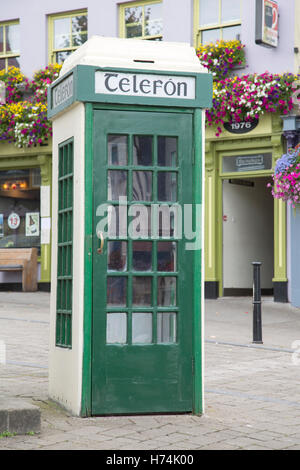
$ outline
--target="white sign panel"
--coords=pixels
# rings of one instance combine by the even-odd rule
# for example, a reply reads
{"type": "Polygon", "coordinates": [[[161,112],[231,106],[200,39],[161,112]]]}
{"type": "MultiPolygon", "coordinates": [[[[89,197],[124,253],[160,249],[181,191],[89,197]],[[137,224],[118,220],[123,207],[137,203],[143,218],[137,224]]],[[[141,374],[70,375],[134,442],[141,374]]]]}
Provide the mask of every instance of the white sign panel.
{"type": "Polygon", "coordinates": [[[40,201],[41,207],[41,217],[49,217],[50,215],[50,186],[40,186],[40,197],[41,203],[40,201]]]}
{"type": "Polygon", "coordinates": [[[8,218],[8,224],[9,228],[10,228],[14,230],[18,228],[20,224],[20,218],[18,214],[16,213],[11,213],[8,218]]]}
{"type": "Polygon", "coordinates": [[[114,95],[146,97],[186,99],[195,100],[195,77],[159,75],[153,74],[145,74],[123,73],[111,71],[95,71],[95,93],[114,95]]]}
{"type": "Polygon", "coordinates": [[[52,107],[53,109],[60,105],[64,103],[69,99],[73,97],[73,74],[67,78],[54,87],[52,91],[52,107]]]}

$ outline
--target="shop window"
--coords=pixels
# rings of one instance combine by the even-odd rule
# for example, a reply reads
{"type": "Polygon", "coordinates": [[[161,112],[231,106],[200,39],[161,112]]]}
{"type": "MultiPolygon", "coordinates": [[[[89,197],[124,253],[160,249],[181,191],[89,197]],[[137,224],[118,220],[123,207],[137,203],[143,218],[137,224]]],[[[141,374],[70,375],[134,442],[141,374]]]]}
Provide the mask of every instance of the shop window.
{"type": "Polygon", "coordinates": [[[19,61],[20,51],[20,27],[19,22],[15,21],[10,22],[1,22],[0,25],[0,70],[7,70],[9,66],[20,67],[19,61]]]}
{"type": "Polygon", "coordinates": [[[73,281],[73,271],[72,267],[73,253],[73,139],[59,146],[59,164],[58,187],[58,252],[57,261],[58,265],[57,270],[57,305],[56,328],[56,346],[71,348],[72,342],[72,303],[73,281]]]}
{"type": "Polygon", "coordinates": [[[61,14],[49,16],[49,22],[48,26],[49,36],[49,63],[57,63],[61,64],[68,56],[80,46],[87,41],[88,33],[88,25],[87,10],[79,11],[66,14],[61,14]]]}
{"type": "Polygon", "coordinates": [[[240,39],[241,29],[241,0],[194,0],[195,45],[196,47],[201,44],[205,44],[219,40],[231,40],[240,39]]]}
{"type": "Polygon", "coordinates": [[[136,2],[132,2],[120,5],[120,37],[127,38],[134,38],[152,40],[161,40],[163,27],[162,20],[162,2],[153,0],[152,1],[136,2]]]}
{"type": "Polygon", "coordinates": [[[37,247],[40,252],[40,169],[20,169],[14,170],[0,171],[0,248],[20,248],[37,247]]]}

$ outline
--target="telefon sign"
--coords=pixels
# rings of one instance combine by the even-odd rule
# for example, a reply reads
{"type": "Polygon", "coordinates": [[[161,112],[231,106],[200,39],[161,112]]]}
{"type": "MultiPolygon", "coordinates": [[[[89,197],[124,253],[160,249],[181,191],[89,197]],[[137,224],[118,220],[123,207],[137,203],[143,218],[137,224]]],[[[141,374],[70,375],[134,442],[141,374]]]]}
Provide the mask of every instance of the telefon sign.
{"type": "Polygon", "coordinates": [[[96,71],[95,78],[95,93],[133,96],[188,99],[195,99],[195,77],[170,76],[166,75],[124,73],[109,71],[96,71]]]}
{"type": "Polygon", "coordinates": [[[256,27],[255,42],[260,45],[268,47],[278,47],[278,18],[279,20],[278,4],[276,0],[256,0],[256,27]]]}

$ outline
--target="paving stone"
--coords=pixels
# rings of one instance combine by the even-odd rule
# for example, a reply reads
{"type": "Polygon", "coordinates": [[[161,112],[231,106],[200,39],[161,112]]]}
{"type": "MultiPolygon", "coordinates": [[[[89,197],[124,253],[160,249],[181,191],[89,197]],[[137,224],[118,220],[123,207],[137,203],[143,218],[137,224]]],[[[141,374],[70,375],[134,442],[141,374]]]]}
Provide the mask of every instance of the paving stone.
{"type": "MultiPolygon", "coordinates": [[[[48,379],[49,293],[37,293],[26,297],[21,293],[0,293],[0,340],[6,341],[8,364],[0,366],[1,396],[36,403],[41,412],[41,426],[39,434],[0,438],[0,450],[23,449],[75,450],[86,449],[123,450],[192,450],[279,449],[300,450],[300,420],[299,367],[292,366],[290,353],[272,350],[277,347],[289,348],[295,337],[295,331],[300,331],[300,311],[284,304],[279,306],[271,302],[263,306],[269,321],[264,326],[264,349],[245,347],[251,340],[251,326],[240,313],[245,307],[247,300],[229,298],[206,302],[206,338],[212,335],[225,342],[231,342],[245,346],[205,343],[205,414],[200,417],[189,414],[77,418],[70,415],[48,401],[48,379]],[[221,312],[217,319],[212,317],[213,310],[221,312]],[[23,362],[35,364],[40,367],[23,366],[23,362]],[[283,318],[285,322],[284,332],[280,332],[283,318]]],[[[7,415],[0,407],[0,434],[6,431],[7,415]]],[[[16,414],[13,421],[20,426],[19,420],[16,414]]]]}

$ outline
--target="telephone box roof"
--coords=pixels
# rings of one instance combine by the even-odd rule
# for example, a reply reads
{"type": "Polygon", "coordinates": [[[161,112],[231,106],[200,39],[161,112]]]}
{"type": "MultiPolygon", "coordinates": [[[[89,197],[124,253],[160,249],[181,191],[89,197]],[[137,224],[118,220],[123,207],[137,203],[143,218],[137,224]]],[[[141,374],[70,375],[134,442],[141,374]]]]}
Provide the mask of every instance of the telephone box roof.
{"type": "Polygon", "coordinates": [[[151,41],[136,39],[131,39],[113,38],[98,36],[93,36],[66,59],[61,69],[60,76],[64,75],[73,68],[78,65],[89,65],[101,67],[125,68],[128,69],[156,70],[180,72],[207,73],[207,69],[201,65],[193,47],[186,43],[169,42],[161,41],[151,41]]]}

